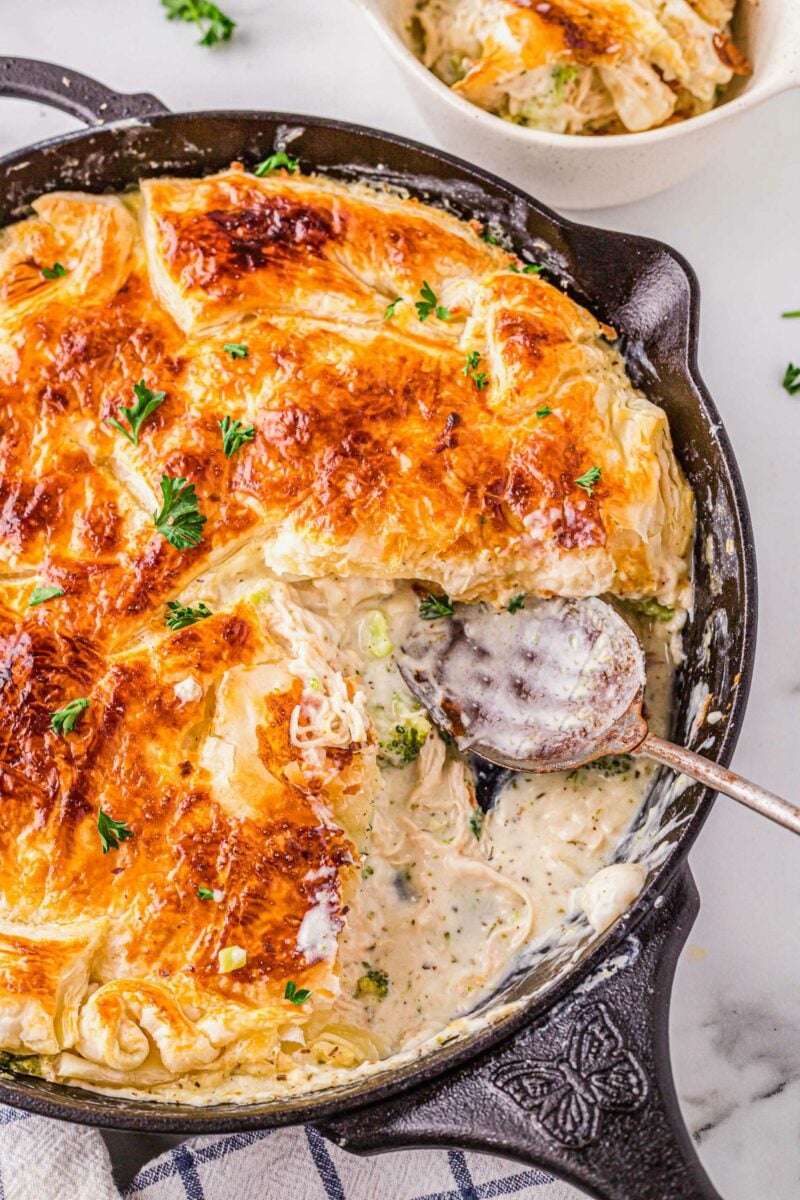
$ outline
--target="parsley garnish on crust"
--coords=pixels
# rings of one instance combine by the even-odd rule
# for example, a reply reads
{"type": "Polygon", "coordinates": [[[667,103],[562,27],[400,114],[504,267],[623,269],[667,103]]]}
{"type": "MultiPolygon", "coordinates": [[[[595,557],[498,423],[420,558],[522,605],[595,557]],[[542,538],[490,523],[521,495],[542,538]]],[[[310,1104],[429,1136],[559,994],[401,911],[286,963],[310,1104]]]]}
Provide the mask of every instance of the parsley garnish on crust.
{"type": "Polygon", "coordinates": [[[38,585],[34,587],[28,602],[28,607],[34,607],[53,599],[64,595],[64,589],[58,586],[40,586],[38,585]]]}
{"type": "Polygon", "coordinates": [[[285,987],[284,998],[288,1000],[295,1006],[299,1006],[306,1002],[310,997],[312,993],[309,989],[303,988],[298,989],[294,981],[288,980],[285,987]]]}
{"type": "Polygon", "coordinates": [[[117,850],[122,842],[133,837],[133,832],[124,821],[116,821],[101,809],[99,809],[97,825],[100,837],[104,855],[111,850],[117,850]]]}
{"type": "Polygon", "coordinates": [[[210,609],[202,601],[195,607],[181,605],[178,601],[168,601],[166,605],[165,624],[170,630],[175,631],[185,628],[213,615],[210,609]]]}
{"type": "Polygon", "coordinates": [[[255,440],[255,430],[253,424],[245,428],[240,420],[232,420],[228,415],[219,422],[223,440],[223,450],[226,456],[230,458],[243,444],[255,440]]]}
{"type": "Polygon", "coordinates": [[[61,736],[73,730],[90,703],[88,698],[78,698],[67,703],[62,709],[54,711],[51,715],[51,729],[61,736]]]}
{"type": "Polygon", "coordinates": [[[66,268],[59,262],[55,262],[52,268],[45,267],[41,267],[40,271],[43,277],[47,280],[54,280],[66,276],[67,272],[66,268]]]}
{"type": "Polygon", "coordinates": [[[138,383],[134,385],[135,403],[129,407],[122,406],[117,410],[123,415],[129,426],[128,430],[115,418],[106,418],[107,423],[112,426],[134,445],[138,445],[141,426],[150,414],[156,410],[164,401],[166,393],[162,391],[154,392],[147,388],[142,378],[138,383]]]}
{"type": "Polygon", "coordinates": [[[198,545],[202,539],[202,528],[206,521],[206,517],[200,514],[194,486],[184,478],[174,478],[163,475],[160,484],[163,500],[161,508],[153,516],[156,529],[177,549],[181,551],[198,545]]]}
{"type": "Polygon", "coordinates": [[[593,492],[593,489],[599,480],[601,475],[601,469],[596,466],[592,466],[583,474],[574,480],[575,484],[583,489],[591,496],[593,492]]]}
{"type": "Polygon", "coordinates": [[[433,311],[439,320],[446,321],[452,317],[449,310],[439,304],[435,294],[427,281],[423,281],[420,291],[421,300],[414,302],[420,322],[424,322],[433,311]]]}

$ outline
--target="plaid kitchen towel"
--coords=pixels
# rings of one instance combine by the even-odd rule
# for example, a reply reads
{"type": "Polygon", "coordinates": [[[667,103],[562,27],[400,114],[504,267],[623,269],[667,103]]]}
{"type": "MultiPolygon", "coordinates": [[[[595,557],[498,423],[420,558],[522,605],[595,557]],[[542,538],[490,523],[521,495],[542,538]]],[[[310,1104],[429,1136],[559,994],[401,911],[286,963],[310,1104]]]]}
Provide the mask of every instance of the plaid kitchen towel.
{"type": "Polygon", "coordinates": [[[39,1118],[0,1106],[0,1200],[120,1200],[122,1195],[128,1200],[486,1200],[513,1197],[517,1200],[580,1200],[579,1193],[535,1169],[521,1167],[507,1160],[457,1151],[404,1151],[364,1159],[350,1155],[327,1143],[311,1127],[190,1139],[145,1165],[122,1194],[114,1184],[109,1156],[100,1134],[95,1130],[39,1118]]]}

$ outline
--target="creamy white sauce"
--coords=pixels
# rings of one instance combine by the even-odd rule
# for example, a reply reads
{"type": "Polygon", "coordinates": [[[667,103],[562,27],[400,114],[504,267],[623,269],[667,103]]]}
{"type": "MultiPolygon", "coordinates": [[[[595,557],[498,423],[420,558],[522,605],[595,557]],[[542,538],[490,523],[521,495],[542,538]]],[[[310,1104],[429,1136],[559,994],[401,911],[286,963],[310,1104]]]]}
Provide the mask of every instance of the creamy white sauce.
{"type": "MultiPolygon", "coordinates": [[[[274,1067],[225,1069],[224,1062],[172,1080],[164,1070],[137,1086],[121,1074],[68,1052],[60,1055],[58,1068],[43,1064],[45,1074],[92,1087],[194,1103],[228,1100],[247,1102],[352,1081],[398,1061],[407,1061],[510,1011],[506,1004],[479,1016],[471,1015],[519,964],[538,954],[554,954],[566,966],[582,936],[608,927],[634,899],[645,880],[645,866],[614,861],[639,813],[655,768],[649,761],[621,758],[606,767],[588,766],[572,772],[513,776],[485,817],[476,806],[472,771],[466,759],[439,737],[405,686],[385,639],[397,645],[420,600],[410,585],[380,581],[327,579],[294,586],[268,580],[257,595],[268,623],[282,622],[298,653],[290,668],[308,683],[331,669],[313,648],[316,641],[334,642],[341,664],[360,684],[339,712],[317,714],[332,742],[372,729],[379,746],[380,783],[372,817],[360,846],[362,881],[350,898],[346,924],[337,936],[326,907],[324,884],[298,932],[297,944],[309,962],[337,959],[338,984],[306,1005],[311,1022],[300,1030],[301,1012],[287,1026],[274,1067]],[[413,726],[422,749],[413,761],[399,766],[391,744],[398,728],[413,726]],[[373,633],[363,636],[367,613],[373,633]]],[[[657,733],[666,730],[672,682],[672,625],[634,621],[646,651],[646,703],[649,722],[657,733]]],[[[205,751],[232,781],[240,767],[241,729],[236,755],[230,729],[221,726],[206,740],[205,751]]],[[[628,860],[648,854],[653,838],[649,816],[624,854],[628,860]]],[[[249,573],[225,584],[229,596],[255,594],[249,573]]],[[[317,696],[311,685],[302,704],[317,696]]]]}
{"type": "MultiPolygon", "coordinates": [[[[382,784],[363,854],[362,881],[339,939],[341,990],[333,1015],[367,1027],[383,1055],[430,1038],[493,992],[524,949],[583,912],[597,931],[607,927],[638,894],[646,874],[641,866],[608,867],[640,808],[655,768],[644,759],[617,759],[610,770],[590,765],[574,772],[513,776],[491,812],[482,817],[476,805],[471,769],[432,729],[415,761],[405,766],[382,765],[382,784]],[[383,973],[388,981],[384,997],[358,986],[367,969],[383,973]]],[[[343,650],[357,660],[368,711],[381,743],[419,707],[404,684],[392,656],[375,657],[365,651],[360,631],[364,614],[380,609],[386,616],[391,640],[398,645],[419,600],[409,585],[371,591],[367,582],[346,597],[334,595],[335,583],[298,585],[300,601],[312,607],[332,606],[343,650]]],[[[647,706],[651,727],[664,732],[669,709],[672,669],[668,646],[672,634],[662,625],[637,624],[647,652],[647,706]]]]}
{"type": "Polygon", "coordinates": [[[615,863],[599,870],[583,888],[579,889],[577,896],[581,909],[596,932],[603,932],[626,910],[640,892],[645,878],[645,870],[641,863],[615,863]]]}
{"type": "Polygon", "coordinates": [[[319,902],[305,914],[297,934],[297,947],[310,964],[335,956],[337,941],[337,925],[332,921],[330,909],[323,896],[319,902]]]}

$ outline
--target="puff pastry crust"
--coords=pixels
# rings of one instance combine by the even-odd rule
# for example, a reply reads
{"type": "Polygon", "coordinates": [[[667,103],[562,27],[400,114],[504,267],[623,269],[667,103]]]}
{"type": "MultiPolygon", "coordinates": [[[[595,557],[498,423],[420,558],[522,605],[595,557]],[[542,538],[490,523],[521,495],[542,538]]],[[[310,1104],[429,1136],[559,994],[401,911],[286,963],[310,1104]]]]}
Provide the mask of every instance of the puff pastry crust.
{"type": "Polygon", "coordinates": [[[426,580],[458,598],[503,601],[516,592],[653,597],[672,604],[685,595],[693,500],[674,456],[665,414],[631,387],[606,326],[463,221],[411,199],[285,172],[258,179],[237,166],[211,178],[145,180],[139,198],[49,194],[0,239],[0,937],[0,1046],[13,1053],[59,1055],[68,1077],[149,1086],[186,1074],[274,1062],[287,1027],[302,1025],[309,1011],[284,997],[287,980],[313,991],[315,1012],[336,997],[336,942],[358,874],[359,849],[378,782],[374,739],[350,668],[332,652],[323,623],[298,608],[282,578],[336,575],[426,580]],[[202,573],[229,573],[243,559],[270,581],[261,592],[231,582],[227,603],[201,622],[173,632],[164,626],[164,606],[202,573]],[[153,525],[163,475],[192,482],[205,521],[199,546],[177,550],[153,525]],[[141,380],[166,394],[132,443],[110,425],[141,380]],[[228,458],[218,424],[226,414],[253,428],[253,439],[228,458]],[[78,696],[90,702],[72,731],[59,736],[50,715],[78,696]],[[104,854],[96,825],[101,811],[132,834],[104,854]],[[238,970],[221,970],[220,952],[234,946],[246,956],[238,970]],[[28,606],[35,584],[63,589],[45,604],[28,606]],[[424,321],[416,308],[426,287],[437,302],[424,321]]]}

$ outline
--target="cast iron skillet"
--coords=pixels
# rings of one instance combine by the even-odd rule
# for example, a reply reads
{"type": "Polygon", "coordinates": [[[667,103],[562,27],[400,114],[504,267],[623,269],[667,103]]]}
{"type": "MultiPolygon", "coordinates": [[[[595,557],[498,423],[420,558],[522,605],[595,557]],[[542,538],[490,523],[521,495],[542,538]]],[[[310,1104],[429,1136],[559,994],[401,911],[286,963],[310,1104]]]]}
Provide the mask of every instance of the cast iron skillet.
{"type": "MultiPolygon", "coordinates": [[[[37,1113],[107,1128],[196,1135],[309,1122],[350,1151],[371,1152],[412,1145],[457,1145],[537,1163],[605,1200],[716,1200],[683,1126],[671,1077],[667,1039],[668,998],[676,960],[697,912],[698,898],[685,859],[713,801],[711,793],[693,785],[671,807],[684,823],[661,824],[665,855],[629,914],[599,941],[583,933],[575,946],[510,979],[501,996],[522,999],[522,1008],[495,1025],[370,1080],[291,1101],[199,1109],[119,1099],[5,1073],[0,1084],[0,1100],[37,1113]]],[[[53,139],[0,160],[0,225],[25,214],[30,200],[49,190],[74,188],[99,192],[125,189],[146,175],[207,173],[239,160],[250,166],[270,153],[290,129],[299,132],[291,147],[304,166],[346,179],[368,174],[404,183],[412,192],[464,215],[497,219],[519,251],[543,240],[545,261],[597,315],[621,331],[629,369],[650,397],[667,409],[678,453],[698,500],[697,607],[686,635],[687,661],[679,676],[673,737],[695,747],[705,737],[705,753],[727,764],[744,715],[755,645],[756,587],[754,552],[748,509],[731,447],[696,368],[698,287],[690,267],[671,249],[654,241],[583,227],[559,217],[514,187],[449,155],[391,135],[321,118],[258,112],[168,113],[152,95],[124,96],[55,65],[0,57],[0,94],[48,102],[84,120],[94,129],[53,139]],[[727,719],[693,734],[690,692],[699,681],[708,685],[727,719]],[[711,629],[710,651],[705,654],[701,640],[711,629]]]]}

